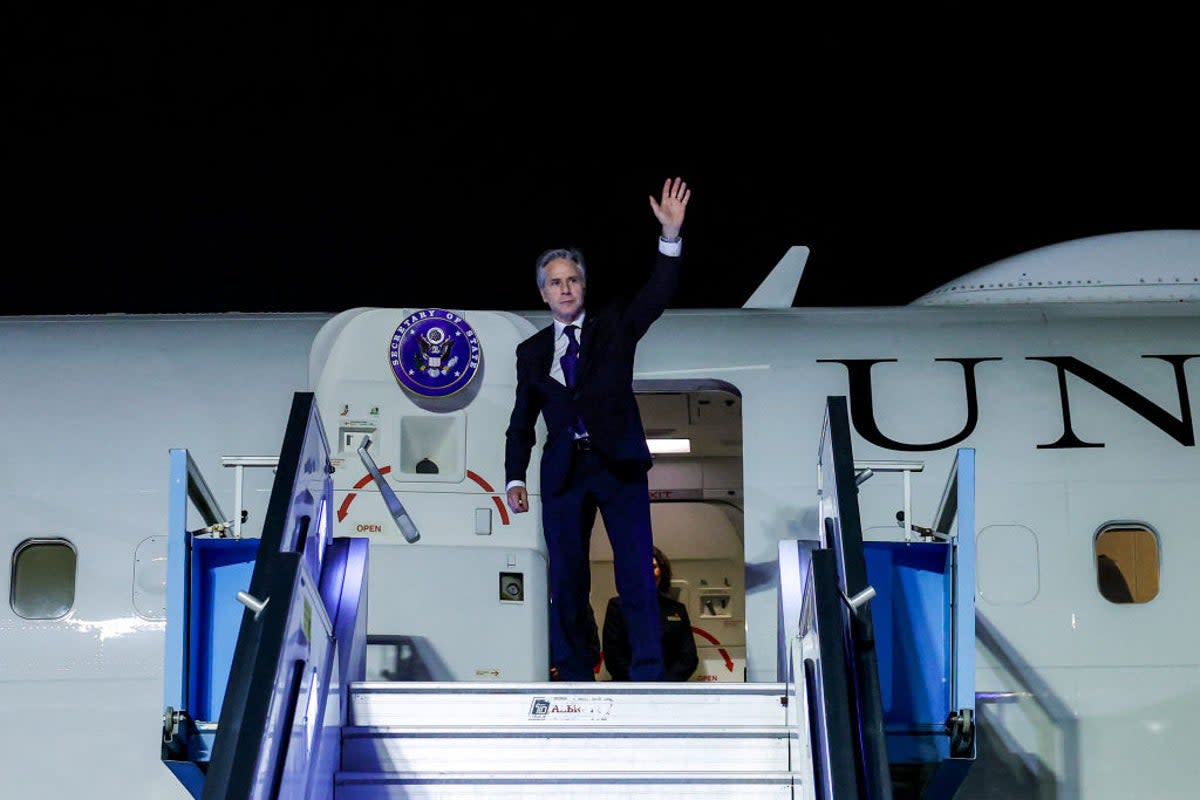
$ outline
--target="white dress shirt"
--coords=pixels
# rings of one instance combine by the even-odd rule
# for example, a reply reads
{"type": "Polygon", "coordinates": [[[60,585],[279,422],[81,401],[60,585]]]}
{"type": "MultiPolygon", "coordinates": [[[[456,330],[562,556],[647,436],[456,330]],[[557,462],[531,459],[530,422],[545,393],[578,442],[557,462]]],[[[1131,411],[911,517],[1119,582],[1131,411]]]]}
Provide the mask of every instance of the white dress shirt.
{"type": "Polygon", "coordinates": [[[576,326],[575,339],[582,348],[582,329],[586,311],[582,311],[572,323],[564,323],[554,318],[555,338],[555,346],[549,374],[551,378],[565,386],[565,378],[561,365],[561,360],[569,345],[569,339],[564,332],[568,324],[576,326]]]}

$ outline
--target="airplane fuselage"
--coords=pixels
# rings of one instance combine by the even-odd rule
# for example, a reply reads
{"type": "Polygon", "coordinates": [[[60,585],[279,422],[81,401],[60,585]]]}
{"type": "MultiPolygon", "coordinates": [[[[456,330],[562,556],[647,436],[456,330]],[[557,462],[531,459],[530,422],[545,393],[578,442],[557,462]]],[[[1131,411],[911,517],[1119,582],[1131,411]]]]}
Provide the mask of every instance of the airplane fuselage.
{"type": "MultiPolygon", "coordinates": [[[[780,540],[818,538],[814,464],[822,410],[831,394],[849,397],[856,460],[920,460],[932,478],[912,484],[912,521],[926,524],[958,446],[977,450],[978,616],[982,625],[976,688],[999,699],[988,718],[1011,749],[1033,755],[1043,783],[1070,797],[1141,797],[1143,774],[1154,774],[1160,797],[1182,797],[1197,777],[1185,727],[1200,713],[1200,640],[1181,627],[1197,605],[1189,568],[1200,556],[1193,520],[1200,518],[1200,472],[1192,404],[1200,386],[1200,304],[1125,303],[1050,306],[669,311],[651,329],[639,348],[634,386],[659,393],[716,385],[741,397],[740,497],[745,565],[745,680],[777,680],[776,590],[769,577],[780,540]],[[1149,602],[1113,604],[1098,592],[1094,548],[1098,533],[1115,524],[1144,527],[1157,537],[1159,591],[1149,602]]],[[[329,315],[215,315],[170,317],[77,317],[0,320],[0,369],[7,385],[1,403],[9,455],[0,469],[0,547],[13,556],[30,540],[67,541],[77,554],[74,594],[68,614],[54,619],[26,619],[10,603],[0,613],[0,778],[5,786],[36,786],[49,796],[181,798],[188,796],[159,761],[157,734],[161,724],[167,450],[185,446],[223,497],[233,481],[221,456],[276,454],[292,393],[314,382],[310,354],[329,315]]],[[[896,536],[899,479],[880,475],[859,491],[866,536],[896,536]]],[[[473,439],[464,467],[497,485],[502,477],[503,427],[473,439]]],[[[511,384],[515,360],[479,337],[489,381],[511,384]]],[[[360,504],[346,535],[390,534],[388,517],[360,504]]],[[[247,476],[248,528],[263,519],[270,476],[247,476]]],[[[405,499],[415,519],[435,514],[441,489],[405,499]]],[[[547,318],[532,314],[501,315],[532,330],[547,318]]],[[[403,591],[372,581],[372,604],[403,591]]],[[[395,328],[415,309],[394,309],[395,328]]],[[[519,522],[536,533],[536,514],[519,522]]]]}

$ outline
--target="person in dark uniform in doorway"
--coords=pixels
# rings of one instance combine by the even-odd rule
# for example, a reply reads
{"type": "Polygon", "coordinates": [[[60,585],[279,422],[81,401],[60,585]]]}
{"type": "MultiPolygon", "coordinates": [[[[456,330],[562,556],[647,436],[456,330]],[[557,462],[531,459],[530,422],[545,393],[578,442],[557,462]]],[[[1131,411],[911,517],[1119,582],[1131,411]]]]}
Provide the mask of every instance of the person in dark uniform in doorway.
{"type": "Polygon", "coordinates": [[[585,310],[586,269],[582,255],[575,249],[546,250],[536,261],[537,285],[554,318],[552,323],[517,346],[515,400],[506,434],[506,501],[515,514],[530,509],[525,480],[540,412],[548,430],[540,462],[542,520],[549,561],[550,618],[549,623],[551,663],[563,681],[594,681],[589,642],[594,623],[588,616],[590,585],[589,540],[597,509],[602,516],[612,545],[617,590],[622,599],[632,648],[630,679],[656,682],[664,678],[656,587],[650,570],[652,541],[647,474],[652,461],[631,383],[636,345],[669,304],[678,283],[682,250],[680,234],[691,192],[679,177],[665,180],[659,200],[649,197],[651,209],[661,226],[657,255],[647,280],[628,301],[595,311],[585,310]]]}
{"type": "MultiPolygon", "coordinates": [[[[659,548],[653,547],[653,569],[658,589],[657,596],[662,637],[662,650],[666,681],[688,681],[694,673],[699,662],[687,607],[670,596],[672,569],[669,561],[659,548]]],[[[613,680],[629,681],[630,649],[621,599],[618,595],[609,600],[604,620],[602,648],[604,662],[613,680]]]]}

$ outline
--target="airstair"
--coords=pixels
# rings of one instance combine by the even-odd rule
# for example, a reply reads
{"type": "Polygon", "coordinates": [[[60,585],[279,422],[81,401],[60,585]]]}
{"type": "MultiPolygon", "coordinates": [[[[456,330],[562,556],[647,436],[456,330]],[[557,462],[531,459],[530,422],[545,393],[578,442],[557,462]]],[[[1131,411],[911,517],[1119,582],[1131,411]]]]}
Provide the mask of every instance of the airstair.
{"type": "MultiPolygon", "coordinates": [[[[173,450],[163,760],[195,798],[295,798],[449,800],[504,798],[764,799],[950,797],[974,757],[973,680],[973,554],[960,552],[957,539],[863,545],[854,497],[863,475],[853,470],[844,398],[830,398],[819,457],[822,479],[820,540],[781,543],[779,683],[365,682],[367,540],[331,537],[328,448],[312,394],[296,393],[261,540],[220,537],[224,517],[186,450],[173,450]],[[917,792],[897,791],[896,775],[920,773],[917,792]],[[188,533],[189,503],[207,527],[188,533]],[[902,643],[917,630],[945,633],[902,643]]],[[[944,498],[939,529],[949,530],[948,516],[970,514],[973,454],[961,450],[957,473],[944,498]]]]}
{"type": "Polygon", "coordinates": [[[670,684],[604,683],[474,684],[362,683],[351,687],[350,725],[342,732],[342,767],[334,779],[336,797],[342,800],[389,798],[487,799],[492,798],[773,798],[816,797],[791,767],[808,759],[796,734],[794,707],[783,684],[670,684]]]}

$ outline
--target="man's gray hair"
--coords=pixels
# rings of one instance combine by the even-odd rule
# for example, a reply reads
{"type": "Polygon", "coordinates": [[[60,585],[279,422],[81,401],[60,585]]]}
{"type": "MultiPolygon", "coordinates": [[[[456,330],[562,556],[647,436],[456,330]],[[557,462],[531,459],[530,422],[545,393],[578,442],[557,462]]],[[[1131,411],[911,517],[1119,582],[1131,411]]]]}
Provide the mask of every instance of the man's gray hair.
{"type": "Polygon", "coordinates": [[[572,262],[577,266],[581,283],[586,286],[586,269],[582,253],[576,248],[557,248],[544,251],[538,258],[536,262],[536,279],[539,290],[544,289],[546,277],[546,268],[549,263],[557,259],[562,259],[572,262]]]}

